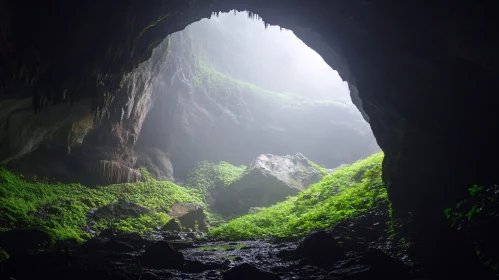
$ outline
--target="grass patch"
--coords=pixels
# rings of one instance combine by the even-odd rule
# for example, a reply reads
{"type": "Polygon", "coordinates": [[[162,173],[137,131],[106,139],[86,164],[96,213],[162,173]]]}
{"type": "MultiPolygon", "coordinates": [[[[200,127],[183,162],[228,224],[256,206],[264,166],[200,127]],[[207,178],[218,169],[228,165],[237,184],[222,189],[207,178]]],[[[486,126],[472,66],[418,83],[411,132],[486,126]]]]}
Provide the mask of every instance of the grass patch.
{"type": "Polygon", "coordinates": [[[387,202],[387,193],[381,178],[382,153],[378,153],[327,175],[318,183],[296,196],[289,198],[285,201],[264,209],[257,213],[243,216],[211,230],[207,236],[223,239],[236,240],[269,237],[302,236],[313,230],[330,228],[343,219],[354,217],[387,202]],[[358,174],[362,174],[359,180],[358,174]]]}
{"type": "Polygon", "coordinates": [[[235,166],[223,161],[216,163],[210,163],[206,161],[202,161],[197,164],[189,173],[187,176],[187,185],[193,195],[203,202],[206,207],[209,220],[220,220],[226,218],[219,215],[210,210],[208,205],[208,201],[210,198],[210,191],[216,188],[225,188],[244,173],[247,168],[246,166],[235,166]]]}
{"type": "Polygon", "coordinates": [[[67,239],[72,238],[82,241],[91,236],[84,230],[88,222],[87,215],[88,211],[95,207],[101,207],[112,202],[122,201],[131,202],[155,211],[152,216],[143,216],[121,220],[111,219],[99,219],[91,227],[98,231],[108,227],[112,227],[119,231],[146,233],[168,222],[169,218],[167,212],[175,202],[193,202],[204,206],[204,202],[194,195],[188,189],[167,181],[159,181],[152,178],[145,169],[141,170],[145,179],[145,182],[117,184],[99,187],[94,189],[88,188],[80,184],[72,184],[50,183],[43,181],[26,182],[21,176],[0,168],[0,230],[7,230],[15,228],[39,228],[48,232],[56,239],[67,239]]]}

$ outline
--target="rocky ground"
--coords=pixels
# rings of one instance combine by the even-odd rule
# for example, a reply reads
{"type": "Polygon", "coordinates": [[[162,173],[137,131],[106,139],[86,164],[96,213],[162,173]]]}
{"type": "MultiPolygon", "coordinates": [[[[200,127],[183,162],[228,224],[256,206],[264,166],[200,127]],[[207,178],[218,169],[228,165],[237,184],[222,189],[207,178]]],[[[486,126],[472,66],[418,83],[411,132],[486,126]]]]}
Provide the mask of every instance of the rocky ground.
{"type": "Polygon", "coordinates": [[[3,247],[11,257],[0,264],[2,279],[69,279],[142,279],[146,280],[163,279],[356,279],[417,279],[417,266],[410,262],[403,248],[384,237],[386,212],[377,210],[356,219],[343,222],[330,231],[320,231],[312,232],[303,239],[291,238],[282,238],[231,242],[210,240],[193,233],[166,231],[159,231],[152,235],[145,237],[134,235],[116,235],[108,230],[82,244],[74,243],[70,241],[58,241],[48,249],[41,249],[40,245],[49,240],[44,234],[36,230],[19,230],[8,233],[2,233],[3,247]]]}

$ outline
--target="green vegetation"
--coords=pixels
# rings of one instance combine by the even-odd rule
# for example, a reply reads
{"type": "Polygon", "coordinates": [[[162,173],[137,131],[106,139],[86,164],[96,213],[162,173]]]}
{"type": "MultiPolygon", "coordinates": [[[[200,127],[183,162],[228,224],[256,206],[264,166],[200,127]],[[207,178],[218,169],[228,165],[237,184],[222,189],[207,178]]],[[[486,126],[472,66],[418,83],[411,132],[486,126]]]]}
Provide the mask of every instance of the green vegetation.
{"type": "MultiPolygon", "coordinates": [[[[94,188],[88,188],[79,184],[50,183],[46,181],[35,179],[29,182],[5,169],[0,168],[0,231],[16,228],[38,228],[47,232],[57,239],[74,239],[82,241],[90,237],[89,228],[98,232],[106,228],[111,228],[119,232],[146,234],[166,224],[170,219],[168,212],[175,202],[192,202],[203,206],[209,219],[214,220],[220,218],[209,209],[210,191],[216,188],[225,188],[247,171],[247,166],[234,166],[226,162],[211,163],[205,161],[199,163],[188,175],[186,188],[167,181],[154,180],[145,169],[141,169],[144,182],[116,184],[94,188]],[[130,218],[91,218],[87,215],[91,209],[99,208],[114,202],[130,202],[151,210],[153,214],[130,218]]],[[[212,230],[209,235],[213,237],[231,239],[243,239],[273,236],[301,236],[312,230],[331,227],[340,220],[354,216],[387,202],[386,192],[381,179],[381,168],[382,154],[377,154],[327,175],[327,170],[313,163],[314,167],[324,176],[322,180],[297,196],[267,208],[263,208],[254,214],[242,216],[212,230]]],[[[209,248],[221,251],[225,248],[209,248]]]]}
{"type": "Polygon", "coordinates": [[[122,201],[131,202],[156,211],[152,216],[143,216],[121,220],[111,219],[99,219],[93,227],[96,231],[108,227],[112,227],[119,231],[145,233],[167,222],[169,218],[166,213],[175,202],[192,202],[204,205],[203,201],[190,193],[188,189],[166,181],[158,181],[154,179],[143,169],[144,182],[117,184],[93,189],[77,184],[48,183],[43,181],[27,182],[21,177],[2,168],[0,172],[0,230],[8,230],[14,228],[40,228],[52,234],[56,239],[64,239],[73,238],[81,241],[89,237],[88,233],[83,230],[87,225],[87,213],[94,207],[101,207],[112,202],[122,201]]]}
{"type": "Polygon", "coordinates": [[[324,176],[328,175],[328,171],[327,168],[320,166],[317,164],[311,161],[310,160],[310,164],[311,164],[313,168],[317,170],[321,176],[322,177],[326,177],[324,176]]]}
{"type": "Polygon", "coordinates": [[[206,161],[202,161],[195,166],[187,176],[187,185],[191,188],[196,189],[200,195],[204,195],[212,189],[216,187],[225,188],[241,175],[243,174],[247,167],[243,165],[241,166],[235,166],[223,161],[216,163],[210,163],[206,161]]]}
{"type": "Polygon", "coordinates": [[[202,200],[208,211],[207,215],[210,220],[218,220],[223,219],[209,208],[210,191],[216,188],[225,188],[240,176],[243,174],[247,167],[243,165],[241,166],[235,166],[223,161],[216,163],[210,163],[206,161],[202,161],[197,164],[189,173],[187,176],[187,184],[192,194],[196,196],[200,200],[202,200]]]}
{"type": "Polygon", "coordinates": [[[0,263],[10,258],[10,257],[7,252],[5,252],[1,247],[0,250],[0,263]]]}
{"type": "Polygon", "coordinates": [[[291,197],[285,201],[264,209],[257,213],[243,216],[211,230],[208,235],[212,237],[235,240],[268,237],[302,236],[313,230],[329,228],[341,220],[355,216],[388,202],[385,188],[381,178],[381,166],[383,154],[379,153],[357,162],[326,176],[318,183],[294,197],[291,197]]]}
{"type": "MultiPolygon", "coordinates": [[[[200,88],[209,90],[211,92],[215,92],[218,98],[222,99],[235,100],[242,93],[252,93],[266,100],[272,100],[277,101],[283,105],[298,104],[304,100],[297,95],[289,93],[283,93],[266,90],[247,82],[236,79],[221,72],[209,66],[200,59],[197,59],[197,75],[194,80],[196,85],[200,88]]],[[[236,106],[241,106],[242,104],[237,103],[236,106]]]]}
{"type": "Polygon", "coordinates": [[[477,256],[482,263],[494,271],[499,271],[499,255],[495,248],[494,244],[497,244],[497,236],[499,232],[496,227],[490,226],[495,223],[499,213],[499,198],[497,195],[499,192],[499,185],[495,185],[487,187],[478,185],[475,185],[468,189],[469,197],[457,203],[455,208],[449,208],[444,211],[445,216],[449,220],[451,227],[457,230],[467,239],[474,244],[477,256]]]}

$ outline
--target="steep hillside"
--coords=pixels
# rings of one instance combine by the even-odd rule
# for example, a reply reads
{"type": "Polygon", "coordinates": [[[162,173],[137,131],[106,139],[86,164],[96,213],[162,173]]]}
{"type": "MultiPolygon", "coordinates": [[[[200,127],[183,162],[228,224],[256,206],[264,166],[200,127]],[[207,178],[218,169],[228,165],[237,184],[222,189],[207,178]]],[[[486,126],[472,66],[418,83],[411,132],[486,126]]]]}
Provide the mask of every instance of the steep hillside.
{"type": "Polygon", "coordinates": [[[241,240],[254,238],[273,237],[302,236],[313,230],[332,228],[336,223],[348,218],[352,218],[368,211],[388,204],[386,190],[381,179],[381,163],[384,155],[380,153],[343,168],[325,177],[318,183],[296,196],[289,198],[285,201],[263,209],[259,213],[246,215],[233,220],[210,231],[209,236],[224,239],[236,239],[241,240]]]}

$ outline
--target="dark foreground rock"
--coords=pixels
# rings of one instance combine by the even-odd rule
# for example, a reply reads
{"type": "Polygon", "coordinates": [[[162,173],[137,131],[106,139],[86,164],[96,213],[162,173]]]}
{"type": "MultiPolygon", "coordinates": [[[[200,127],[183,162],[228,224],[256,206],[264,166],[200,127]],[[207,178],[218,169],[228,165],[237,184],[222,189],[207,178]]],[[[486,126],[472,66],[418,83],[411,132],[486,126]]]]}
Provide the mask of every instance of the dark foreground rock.
{"type": "MultiPolygon", "coordinates": [[[[0,279],[30,280],[35,279],[65,280],[69,279],[82,280],[121,280],[206,279],[210,280],[229,279],[316,279],[355,280],[364,279],[413,280],[422,278],[415,266],[411,265],[404,253],[391,242],[386,242],[385,237],[372,233],[371,226],[376,233],[379,222],[387,215],[384,211],[372,211],[359,218],[345,221],[332,231],[319,231],[311,233],[301,241],[291,238],[279,238],[270,242],[262,240],[231,242],[214,241],[194,239],[194,240],[157,241],[134,235],[113,234],[95,237],[80,245],[72,242],[58,242],[55,247],[48,246],[29,254],[18,254],[15,250],[23,251],[23,247],[10,247],[10,258],[0,263],[0,279]]],[[[161,238],[162,234],[151,234],[152,238],[161,238]]],[[[435,277],[426,279],[448,279],[435,277]]],[[[187,234],[181,231],[178,236],[187,234]]],[[[28,243],[29,239],[21,239],[28,243]]],[[[6,239],[0,239],[4,244],[6,239]]]]}
{"type": "Polygon", "coordinates": [[[224,273],[222,279],[225,280],[245,280],[243,279],[251,280],[255,279],[262,280],[278,280],[282,278],[270,272],[262,270],[250,264],[245,263],[232,268],[224,273]]]}
{"type": "Polygon", "coordinates": [[[47,233],[41,230],[35,229],[16,229],[10,231],[4,232],[0,232],[0,247],[7,252],[11,256],[15,256],[30,255],[34,254],[41,248],[47,247],[52,245],[53,241],[52,237],[47,233]]]}
{"type": "Polygon", "coordinates": [[[189,229],[198,230],[199,230],[203,231],[208,229],[206,218],[207,218],[202,208],[199,208],[180,217],[178,219],[182,227],[189,229]]]}
{"type": "Polygon", "coordinates": [[[166,231],[178,231],[185,230],[204,231],[208,229],[207,218],[202,206],[194,203],[175,203],[171,208],[170,212],[170,216],[174,218],[167,223],[162,229],[166,231]]]}
{"type": "Polygon", "coordinates": [[[256,158],[250,165],[247,170],[242,176],[227,187],[214,194],[215,200],[214,207],[220,212],[227,215],[234,214],[247,214],[250,208],[259,207],[265,207],[283,200],[290,195],[295,195],[320,179],[320,174],[302,154],[299,153],[296,155],[279,156],[270,154],[263,154],[256,158]]]}
{"type": "Polygon", "coordinates": [[[167,231],[175,231],[177,232],[182,230],[182,228],[178,220],[179,219],[172,219],[166,223],[162,228],[162,230],[167,231]]]}
{"type": "Polygon", "coordinates": [[[152,244],[147,248],[142,256],[141,255],[140,261],[143,266],[148,268],[165,269],[177,269],[181,268],[184,262],[184,258],[183,254],[173,247],[171,243],[164,241],[159,241],[152,244]]]}
{"type": "Polygon", "coordinates": [[[338,243],[338,242],[330,232],[324,231],[315,231],[306,236],[303,240],[299,245],[294,253],[295,257],[296,256],[304,257],[317,263],[323,265],[331,265],[337,261],[345,258],[345,254],[343,249],[338,243]]]}

